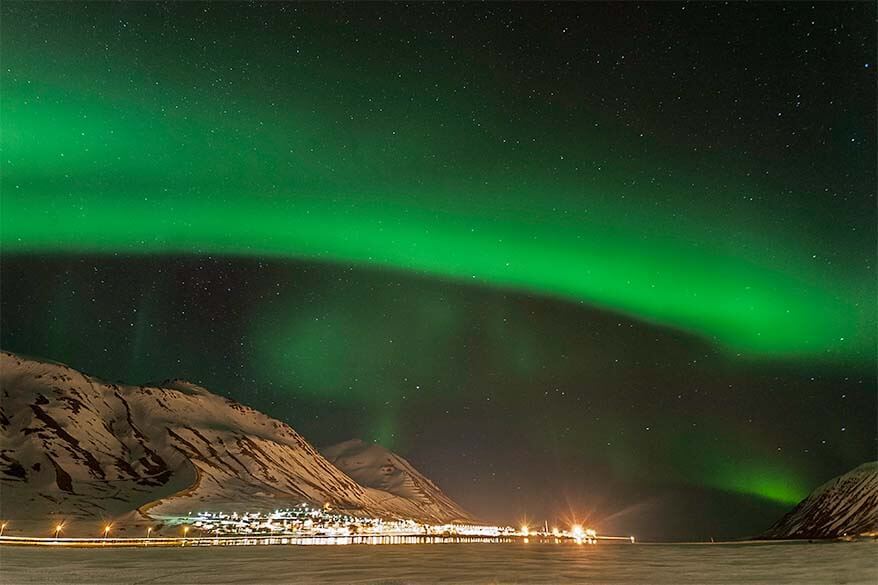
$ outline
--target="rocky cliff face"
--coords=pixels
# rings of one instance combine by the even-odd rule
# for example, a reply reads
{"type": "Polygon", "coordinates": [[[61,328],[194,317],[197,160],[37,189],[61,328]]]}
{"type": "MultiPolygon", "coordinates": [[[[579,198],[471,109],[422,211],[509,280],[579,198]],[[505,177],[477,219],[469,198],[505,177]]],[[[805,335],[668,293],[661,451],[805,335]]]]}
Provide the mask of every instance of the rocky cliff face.
{"type": "Polygon", "coordinates": [[[833,538],[869,534],[878,534],[878,462],[871,462],[860,466],[849,472],[831,480],[818,488],[761,536],[765,538],[833,538]]]}
{"type": "Polygon", "coordinates": [[[307,502],[365,515],[437,521],[461,520],[455,506],[440,491],[419,493],[417,498],[359,483],[331,463],[291,427],[242,404],[215,395],[189,382],[174,380],[154,386],[130,386],[105,382],[61,364],[31,359],[5,352],[0,355],[0,514],[17,526],[48,526],[57,519],[78,519],[81,527],[90,522],[134,522],[157,519],[169,521],[195,511],[265,511],[307,502]]]}

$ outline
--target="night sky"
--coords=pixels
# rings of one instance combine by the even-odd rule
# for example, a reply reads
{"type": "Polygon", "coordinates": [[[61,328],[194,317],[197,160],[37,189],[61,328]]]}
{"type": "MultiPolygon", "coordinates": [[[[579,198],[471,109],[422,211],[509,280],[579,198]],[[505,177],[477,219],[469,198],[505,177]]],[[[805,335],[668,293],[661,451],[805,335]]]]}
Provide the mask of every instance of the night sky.
{"type": "Polygon", "coordinates": [[[539,4],[71,4],[3,2],[0,40],[0,243],[2,250],[0,333],[3,349],[61,361],[105,379],[137,383],[184,377],[285,420],[317,446],[357,437],[378,442],[408,458],[475,515],[492,522],[584,520],[602,531],[665,539],[744,536],[764,529],[818,484],[876,456],[876,12],[875,3],[539,4]]]}

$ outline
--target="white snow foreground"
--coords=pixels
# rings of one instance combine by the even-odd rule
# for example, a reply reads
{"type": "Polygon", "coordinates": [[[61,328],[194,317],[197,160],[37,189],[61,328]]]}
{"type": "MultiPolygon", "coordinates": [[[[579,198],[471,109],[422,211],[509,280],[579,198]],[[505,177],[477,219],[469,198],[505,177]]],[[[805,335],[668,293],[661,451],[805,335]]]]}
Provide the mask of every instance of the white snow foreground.
{"type": "Polygon", "coordinates": [[[403,480],[382,486],[365,478],[363,486],[331,463],[291,427],[251,408],[184,381],[174,380],[155,386],[132,386],[108,383],[63,365],[3,352],[0,356],[0,517],[9,524],[8,533],[48,533],[62,521],[67,535],[98,533],[110,521],[117,535],[138,533],[148,526],[159,532],[162,525],[201,511],[264,512],[305,502],[317,505],[329,504],[337,510],[356,515],[390,518],[408,518],[431,523],[470,521],[471,517],[401,458],[382,450],[399,469],[387,472],[403,480]]]}
{"type": "Polygon", "coordinates": [[[835,538],[847,536],[878,535],[878,462],[869,462],[829,481],[816,489],[790,512],[782,518],[763,535],[764,538],[835,538]]]}

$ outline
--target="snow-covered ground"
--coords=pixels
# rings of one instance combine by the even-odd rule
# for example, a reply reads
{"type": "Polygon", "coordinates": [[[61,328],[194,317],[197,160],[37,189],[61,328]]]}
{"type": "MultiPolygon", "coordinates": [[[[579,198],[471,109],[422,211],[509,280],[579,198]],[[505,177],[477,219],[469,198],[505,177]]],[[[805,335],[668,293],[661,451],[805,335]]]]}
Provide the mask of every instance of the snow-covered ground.
{"type": "Polygon", "coordinates": [[[100,550],[90,549],[0,548],[0,581],[5,584],[149,584],[332,583],[414,584],[439,583],[572,583],[677,585],[758,584],[785,585],[854,584],[873,585],[878,582],[878,541],[810,544],[805,541],[796,543],[584,545],[486,544],[442,544],[322,546],[287,546],[100,550]]]}

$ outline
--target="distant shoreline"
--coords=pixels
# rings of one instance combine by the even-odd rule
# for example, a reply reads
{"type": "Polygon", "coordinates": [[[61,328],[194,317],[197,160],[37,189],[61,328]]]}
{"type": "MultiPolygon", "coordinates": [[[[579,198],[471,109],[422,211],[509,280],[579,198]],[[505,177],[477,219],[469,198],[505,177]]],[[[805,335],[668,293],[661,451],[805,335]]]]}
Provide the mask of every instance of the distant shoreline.
{"type": "MultiPolygon", "coordinates": [[[[391,536],[282,536],[257,535],[251,536],[125,538],[63,538],[7,536],[0,537],[0,547],[81,548],[205,548],[221,546],[317,546],[384,545],[439,544],[543,544],[589,546],[599,546],[595,544],[578,543],[570,539],[548,538],[543,537],[527,538],[514,536],[508,537],[405,535],[391,536]]],[[[637,541],[637,545],[667,546],[746,545],[799,544],[824,544],[878,540],[874,535],[820,539],[759,539],[712,541],[637,541]]],[[[622,541],[609,541],[602,544],[635,544],[622,541]]]]}

